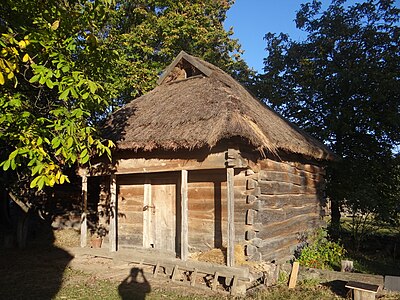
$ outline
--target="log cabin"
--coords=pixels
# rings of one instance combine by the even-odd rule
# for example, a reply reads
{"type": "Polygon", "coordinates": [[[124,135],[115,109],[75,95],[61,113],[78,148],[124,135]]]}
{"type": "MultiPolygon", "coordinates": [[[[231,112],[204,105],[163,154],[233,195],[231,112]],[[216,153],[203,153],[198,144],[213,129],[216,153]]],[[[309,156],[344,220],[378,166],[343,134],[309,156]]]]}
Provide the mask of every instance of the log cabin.
{"type": "Polygon", "coordinates": [[[112,162],[99,164],[80,171],[85,196],[87,189],[87,177],[100,175],[104,179],[100,192],[99,213],[108,217],[104,222],[107,227],[109,245],[111,252],[123,248],[158,250],[184,261],[190,259],[191,254],[215,248],[226,249],[226,266],[235,266],[235,245],[241,245],[248,261],[282,262],[291,258],[303,234],[320,226],[324,200],[324,167],[327,161],[334,159],[335,155],[319,142],[263,104],[228,74],[212,64],[182,51],[160,77],[156,88],[114,112],[108,119],[104,128],[105,136],[116,143],[112,162]],[[106,207],[110,207],[110,213],[103,213],[106,207]]]}

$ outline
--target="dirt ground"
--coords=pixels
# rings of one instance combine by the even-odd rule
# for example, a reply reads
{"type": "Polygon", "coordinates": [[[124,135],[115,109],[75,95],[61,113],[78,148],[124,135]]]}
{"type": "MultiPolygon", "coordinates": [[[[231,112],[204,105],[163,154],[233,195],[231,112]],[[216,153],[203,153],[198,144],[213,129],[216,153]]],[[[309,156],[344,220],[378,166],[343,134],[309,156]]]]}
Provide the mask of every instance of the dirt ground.
{"type": "MultiPolygon", "coordinates": [[[[153,268],[120,261],[117,262],[111,259],[88,254],[90,249],[79,247],[79,233],[73,230],[67,231],[59,232],[55,231],[45,238],[29,243],[27,249],[0,249],[0,299],[71,299],[72,296],[60,294],[64,287],[75,287],[87,286],[89,290],[98,282],[112,282],[112,286],[116,295],[115,299],[144,299],[145,295],[155,291],[156,299],[170,299],[171,292],[183,297],[186,295],[193,299],[202,296],[223,299],[227,294],[217,294],[208,289],[201,290],[173,283],[166,277],[161,274],[155,278],[152,273],[153,268]],[[168,292],[163,296],[163,290],[168,292]]],[[[78,299],[97,299],[96,295],[88,295],[78,299]]]]}

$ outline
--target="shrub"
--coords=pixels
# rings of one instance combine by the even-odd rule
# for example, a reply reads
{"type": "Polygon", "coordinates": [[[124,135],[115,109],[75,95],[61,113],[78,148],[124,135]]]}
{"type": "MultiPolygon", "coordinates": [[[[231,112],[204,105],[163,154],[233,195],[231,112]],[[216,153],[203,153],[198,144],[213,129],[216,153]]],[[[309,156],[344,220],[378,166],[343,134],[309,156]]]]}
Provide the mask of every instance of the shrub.
{"type": "Polygon", "coordinates": [[[330,241],[326,229],[320,229],[315,232],[312,236],[308,238],[303,248],[299,250],[300,255],[297,259],[302,266],[322,269],[333,269],[334,266],[340,266],[340,261],[343,257],[346,251],[343,246],[336,242],[330,241]]]}

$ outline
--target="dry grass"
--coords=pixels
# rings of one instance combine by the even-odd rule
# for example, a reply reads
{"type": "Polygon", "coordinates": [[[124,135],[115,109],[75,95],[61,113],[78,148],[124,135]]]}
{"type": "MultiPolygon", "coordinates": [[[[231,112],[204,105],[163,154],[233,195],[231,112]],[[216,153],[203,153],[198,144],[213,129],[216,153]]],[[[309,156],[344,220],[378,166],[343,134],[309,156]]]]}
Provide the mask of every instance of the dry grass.
{"type": "Polygon", "coordinates": [[[80,232],[74,229],[70,228],[66,228],[64,229],[55,230],[53,231],[54,235],[54,246],[61,247],[78,247],[80,244],[80,232]]]}
{"type": "Polygon", "coordinates": [[[256,149],[273,153],[283,150],[289,152],[302,154],[319,159],[331,159],[335,156],[322,144],[289,122],[254,98],[248,91],[230,76],[218,68],[200,59],[192,57],[197,64],[205,66],[212,71],[209,77],[194,77],[176,82],[161,85],[144,95],[131,102],[111,115],[104,130],[105,137],[112,139],[120,150],[140,150],[151,151],[159,149],[167,150],[213,148],[221,140],[238,137],[242,138],[256,149]]]}

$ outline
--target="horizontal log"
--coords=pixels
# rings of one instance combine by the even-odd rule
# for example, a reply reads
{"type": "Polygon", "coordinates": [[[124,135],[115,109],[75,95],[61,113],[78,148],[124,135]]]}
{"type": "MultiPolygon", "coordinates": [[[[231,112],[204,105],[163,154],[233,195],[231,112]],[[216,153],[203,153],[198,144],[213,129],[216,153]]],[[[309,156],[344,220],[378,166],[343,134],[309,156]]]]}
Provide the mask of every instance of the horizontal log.
{"type": "Polygon", "coordinates": [[[287,235],[291,235],[302,232],[318,228],[322,225],[319,216],[315,214],[307,214],[303,215],[300,215],[281,222],[264,225],[256,228],[259,230],[257,237],[264,239],[286,236],[287,235]]]}
{"type": "Polygon", "coordinates": [[[247,179],[246,185],[246,189],[249,190],[251,190],[257,187],[258,184],[256,180],[252,179],[247,179]]]}
{"type": "Polygon", "coordinates": [[[319,208],[312,205],[308,206],[300,207],[288,207],[284,209],[273,209],[267,208],[258,211],[257,218],[255,222],[264,224],[268,224],[280,222],[290,219],[297,216],[307,214],[319,216],[319,208]]]}
{"type": "Polygon", "coordinates": [[[293,194],[315,194],[316,192],[316,188],[311,186],[300,186],[289,183],[281,182],[270,181],[266,181],[260,180],[259,183],[260,190],[261,194],[270,195],[293,194]]]}
{"type": "Polygon", "coordinates": [[[274,251],[262,249],[259,249],[260,252],[262,256],[262,259],[267,262],[274,262],[278,264],[280,263],[284,263],[288,261],[293,258],[293,255],[292,250],[291,252],[289,248],[284,247],[284,248],[274,250],[274,251]]]}
{"type": "Polygon", "coordinates": [[[316,165],[310,164],[305,164],[298,162],[290,162],[289,165],[290,165],[296,168],[296,169],[312,173],[318,173],[322,175],[326,173],[325,172],[324,167],[316,165]]]}
{"type": "Polygon", "coordinates": [[[263,240],[260,239],[258,243],[255,245],[262,254],[269,252],[273,252],[278,250],[281,249],[286,248],[290,250],[293,249],[299,244],[298,236],[295,234],[287,236],[274,238],[263,240]]]}
{"type": "Polygon", "coordinates": [[[246,197],[246,201],[248,204],[252,204],[253,202],[257,200],[257,196],[253,195],[247,195],[246,197]]]}
{"type": "Polygon", "coordinates": [[[321,203],[317,194],[300,194],[298,195],[261,195],[257,198],[263,203],[262,206],[272,208],[283,208],[288,206],[295,207],[299,207],[307,205],[314,205],[318,206],[321,203]]]}
{"type": "Polygon", "coordinates": [[[219,153],[213,153],[208,155],[203,161],[199,161],[195,159],[154,159],[156,158],[117,159],[116,166],[117,170],[116,174],[126,174],[139,173],[160,172],[171,171],[188,170],[211,169],[225,169],[225,155],[224,151],[219,153]]]}
{"type": "Polygon", "coordinates": [[[296,172],[296,168],[294,166],[290,166],[289,164],[282,162],[275,161],[270,159],[265,159],[258,162],[259,165],[261,170],[281,171],[284,172],[294,173],[296,172]]]}
{"type": "Polygon", "coordinates": [[[257,211],[256,211],[252,209],[248,209],[246,213],[246,223],[247,225],[251,225],[254,224],[255,221],[257,217],[257,211]]]}
{"type": "Polygon", "coordinates": [[[293,174],[286,172],[281,172],[265,170],[263,170],[259,172],[259,178],[260,180],[271,181],[281,182],[292,183],[298,185],[305,185],[307,181],[307,180],[306,176],[301,176],[294,174],[293,174]]]}

